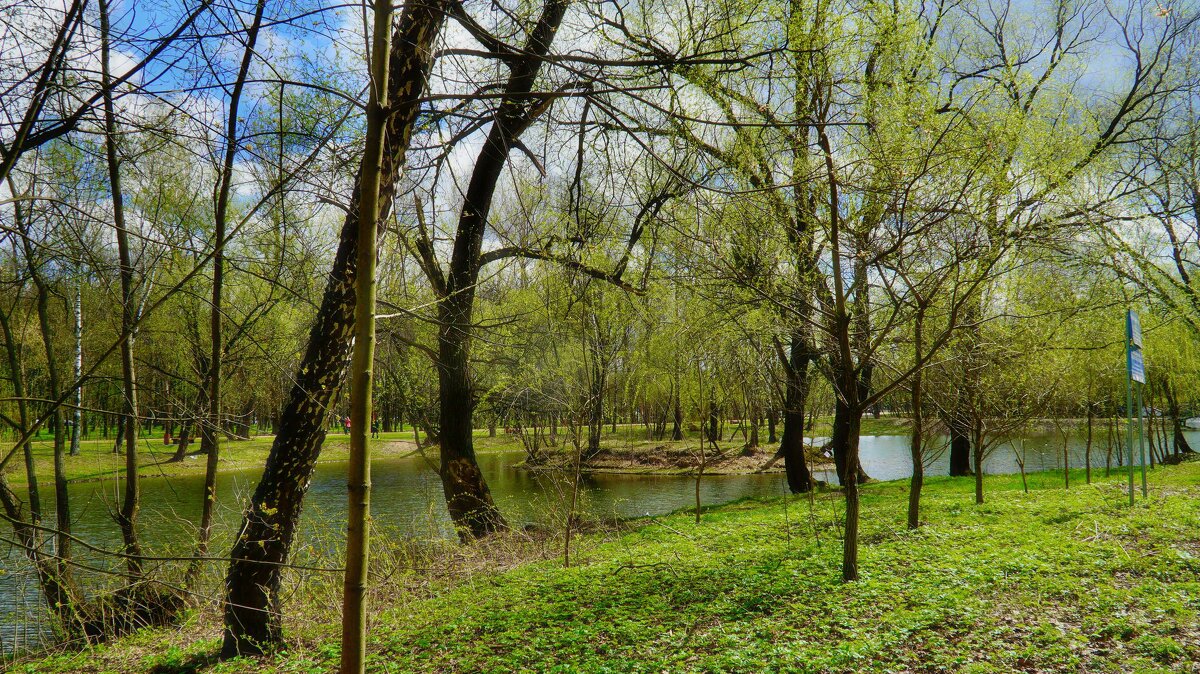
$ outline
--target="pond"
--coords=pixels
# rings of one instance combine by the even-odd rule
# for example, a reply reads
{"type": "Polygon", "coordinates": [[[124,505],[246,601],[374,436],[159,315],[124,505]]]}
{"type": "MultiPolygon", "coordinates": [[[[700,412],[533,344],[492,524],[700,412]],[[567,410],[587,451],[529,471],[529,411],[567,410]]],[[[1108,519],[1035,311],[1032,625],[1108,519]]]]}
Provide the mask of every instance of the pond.
{"type": "MultiPolygon", "coordinates": [[[[372,515],[381,536],[452,537],[438,477],[420,456],[380,459],[373,463],[372,515]]],[[[687,476],[595,475],[582,479],[579,509],[592,515],[625,517],[664,514],[694,504],[695,479],[687,476]]],[[[149,477],[142,479],[143,499],[140,530],[149,553],[163,555],[189,553],[194,542],[203,479],[200,475],[181,477],[149,477]]],[[[562,481],[535,476],[515,466],[525,458],[522,452],[480,453],[479,462],[498,504],[512,523],[524,523],[560,517],[570,496],[562,481]]],[[[24,555],[0,542],[0,653],[28,646],[44,638],[43,604],[24,555]]],[[[110,550],[119,548],[120,536],[110,514],[119,500],[118,484],[113,480],[72,484],[73,533],[89,543],[110,550]]],[[[346,507],[345,463],[319,464],[306,501],[300,536],[320,533],[327,540],[339,541],[346,507]]],[[[1017,473],[1016,452],[1024,447],[1027,471],[1062,469],[1063,437],[1051,434],[1027,437],[997,446],[984,460],[985,473],[1017,473]]],[[[218,524],[214,534],[213,555],[227,552],[231,533],[240,522],[241,505],[250,496],[259,473],[258,469],[224,473],[219,478],[218,524]]],[[[786,488],[782,474],[707,476],[701,482],[701,498],[704,504],[719,504],[743,498],[784,495],[786,488]]],[[[908,436],[873,436],[860,439],[861,462],[870,477],[880,480],[904,479],[911,474],[908,436]]],[[[931,450],[926,474],[945,475],[948,469],[948,453],[931,450]]],[[[1104,467],[1106,434],[1098,427],[1092,455],[1092,467],[1104,467]]],[[[1083,467],[1084,438],[1068,438],[1071,467],[1083,467]]],[[[112,562],[76,546],[77,558],[90,564],[112,566],[112,562]]],[[[833,471],[819,471],[817,478],[836,483],[833,471]]],[[[1190,442],[1200,446],[1200,432],[1188,432],[1190,442]]],[[[45,513],[45,522],[53,522],[53,514],[45,513]]]]}

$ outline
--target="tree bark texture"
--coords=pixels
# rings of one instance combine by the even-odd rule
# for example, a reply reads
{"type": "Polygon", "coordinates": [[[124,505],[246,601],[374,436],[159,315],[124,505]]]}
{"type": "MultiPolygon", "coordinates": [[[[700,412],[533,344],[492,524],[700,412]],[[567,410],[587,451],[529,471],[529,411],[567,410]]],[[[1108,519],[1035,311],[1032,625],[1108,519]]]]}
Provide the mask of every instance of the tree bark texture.
{"type": "MultiPolygon", "coordinates": [[[[361,189],[357,179],[319,312],[309,334],[309,342],[280,417],[279,425],[264,470],[233,546],[225,593],[225,630],[222,657],[263,653],[282,644],[279,597],[281,565],[286,564],[301,508],[325,434],[325,421],[330,404],[342,382],[354,326],[358,214],[361,189]]],[[[432,63],[432,45],[444,22],[449,4],[444,0],[406,3],[394,33],[388,84],[389,114],[380,183],[380,221],[386,218],[394,192],[396,176],[402,166],[432,63]]]]}

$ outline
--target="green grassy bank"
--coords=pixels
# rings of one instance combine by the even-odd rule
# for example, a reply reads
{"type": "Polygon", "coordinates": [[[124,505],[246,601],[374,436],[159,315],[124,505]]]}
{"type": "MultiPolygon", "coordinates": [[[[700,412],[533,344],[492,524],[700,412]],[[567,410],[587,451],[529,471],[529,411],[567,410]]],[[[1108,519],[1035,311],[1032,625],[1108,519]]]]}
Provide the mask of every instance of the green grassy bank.
{"type": "MultiPolygon", "coordinates": [[[[124,455],[113,452],[115,438],[81,440],[79,455],[63,457],[68,482],[117,478],[125,469],[124,455]]],[[[194,453],[200,448],[197,440],[189,446],[190,457],[178,462],[171,461],[178,446],[164,444],[160,431],[144,434],[139,447],[140,474],[147,477],[166,476],[204,475],[205,460],[194,453]]],[[[262,435],[246,440],[221,440],[220,471],[262,468],[274,436],[262,435]]],[[[640,425],[619,425],[615,433],[606,425],[603,430],[603,441],[606,446],[639,448],[651,453],[661,446],[678,447],[698,445],[699,431],[689,428],[682,443],[647,440],[645,427],[640,425]]],[[[407,431],[383,433],[371,449],[377,458],[412,454],[415,448],[413,432],[407,431]]],[[[38,482],[51,486],[53,478],[53,443],[49,433],[43,432],[31,443],[38,482]]],[[[476,452],[520,451],[524,448],[518,437],[500,432],[491,438],[486,429],[475,429],[476,452]]],[[[908,433],[908,419],[894,417],[868,418],[863,420],[863,435],[894,435],[908,433]]],[[[344,461],[348,458],[349,436],[336,430],[328,432],[320,462],[344,461]]],[[[21,459],[17,456],[6,469],[10,486],[23,487],[27,481],[21,459]]],[[[832,417],[817,418],[809,433],[818,436],[828,435],[832,417]]],[[[730,443],[736,444],[742,436],[730,437],[734,425],[730,424],[725,430],[730,443]]],[[[767,441],[766,427],[760,430],[762,443],[767,441]]]]}
{"type": "MultiPolygon", "coordinates": [[[[973,504],[970,479],[933,478],[925,491],[922,529],[912,533],[904,527],[905,483],[870,484],[863,489],[862,580],[847,585],[840,581],[839,492],[739,503],[707,510],[698,525],[690,512],[637,522],[630,530],[584,535],[576,563],[563,569],[559,540],[544,545],[538,562],[479,564],[477,572],[421,585],[414,592],[377,597],[370,635],[370,668],[379,672],[664,672],[1193,672],[1200,659],[1200,462],[1154,470],[1151,497],[1130,509],[1119,476],[1062,490],[1061,472],[1031,475],[1032,494],[1024,494],[1017,476],[988,477],[986,505],[973,504]]],[[[215,663],[220,630],[211,612],[197,612],[182,630],[152,630],[84,652],[67,652],[13,665],[16,672],[335,672],[340,632],[328,607],[325,620],[290,623],[293,648],[273,658],[215,663]]]]}

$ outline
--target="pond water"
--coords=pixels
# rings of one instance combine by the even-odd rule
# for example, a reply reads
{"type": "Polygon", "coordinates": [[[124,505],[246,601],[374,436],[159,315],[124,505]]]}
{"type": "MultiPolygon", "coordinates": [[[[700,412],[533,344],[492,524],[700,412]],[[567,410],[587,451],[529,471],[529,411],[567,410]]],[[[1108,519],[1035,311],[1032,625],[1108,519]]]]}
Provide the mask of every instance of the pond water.
{"type": "MultiPolygon", "coordinates": [[[[420,456],[373,461],[372,514],[380,536],[449,537],[453,536],[437,476],[420,456]]],[[[579,509],[592,515],[625,517],[664,514],[694,504],[695,479],[687,476],[597,475],[583,477],[579,509]]],[[[203,477],[195,475],[183,477],[149,477],[142,479],[143,499],[140,529],[148,554],[189,554],[195,539],[203,477]]],[[[515,466],[525,458],[521,451],[479,454],[480,466],[500,507],[511,522],[522,523],[561,517],[570,496],[562,481],[535,476],[515,466]]],[[[3,542],[12,534],[6,525],[0,540],[0,653],[28,646],[44,638],[43,604],[24,555],[3,542]]],[[[338,541],[343,527],[346,499],[344,462],[319,464],[306,500],[300,538],[338,541]]],[[[119,500],[118,483],[111,481],[72,484],[73,534],[93,545],[110,550],[119,548],[120,536],[110,514],[119,500]]],[[[1027,472],[1063,468],[1063,437],[1051,434],[1028,437],[997,446],[984,461],[985,473],[1017,473],[1017,451],[1024,451],[1027,472]]],[[[241,506],[252,492],[259,469],[224,473],[218,480],[218,523],[214,534],[213,555],[227,552],[232,532],[240,522],[241,506]]],[[[861,464],[871,477],[881,480],[904,479],[911,474],[908,436],[873,436],[860,439],[861,464]]],[[[782,474],[707,476],[701,482],[701,500],[706,504],[718,504],[742,498],[781,495],[787,490],[782,474]]],[[[929,451],[927,475],[945,475],[948,470],[948,453],[936,449],[929,451]]],[[[1092,467],[1104,467],[1107,439],[1104,430],[1098,427],[1092,453],[1092,467]]],[[[1083,467],[1085,442],[1081,436],[1067,439],[1071,467],[1083,467]]],[[[112,561],[76,546],[76,557],[89,564],[113,567],[112,561]]],[[[837,482],[831,471],[820,471],[817,478],[837,482]]],[[[1200,445],[1200,432],[1188,432],[1192,445],[1200,445]]],[[[44,514],[45,522],[54,522],[52,513],[44,514]]]]}

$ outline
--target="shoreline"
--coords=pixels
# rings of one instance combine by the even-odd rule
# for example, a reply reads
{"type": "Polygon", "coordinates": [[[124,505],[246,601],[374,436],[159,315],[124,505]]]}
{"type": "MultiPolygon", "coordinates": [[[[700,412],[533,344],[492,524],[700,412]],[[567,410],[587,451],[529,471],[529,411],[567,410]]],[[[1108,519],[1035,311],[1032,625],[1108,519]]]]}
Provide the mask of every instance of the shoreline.
{"type": "MultiPolygon", "coordinates": [[[[682,441],[669,443],[653,442],[617,447],[602,447],[596,455],[583,461],[579,468],[581,474],[596,475],[695,476],[718,476],[783,474],[785,470],[782,458],[773,447],[727,449],[714,456],[705,456],[701,470],[701,452],[682,441]]],[[[532,472],[564,472],[573,470],[573,456],[560,448],[542,454],[531,464],[529,455],[517,467],[532,472]]],[[[809,447],[809,464],[812,471],[833,469],[834,463],[809,447]]]]}

